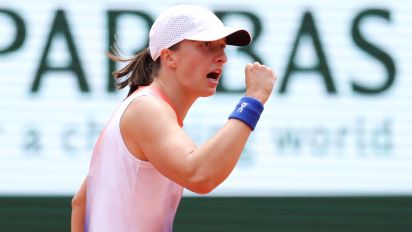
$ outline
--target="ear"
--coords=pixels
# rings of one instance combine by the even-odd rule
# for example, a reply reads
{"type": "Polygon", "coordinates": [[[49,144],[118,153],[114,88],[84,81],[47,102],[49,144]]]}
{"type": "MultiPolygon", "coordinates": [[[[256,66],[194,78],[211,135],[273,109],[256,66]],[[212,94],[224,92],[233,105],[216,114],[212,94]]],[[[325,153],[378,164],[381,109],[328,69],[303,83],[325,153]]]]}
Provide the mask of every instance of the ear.
{"type": "Polygon", "coordinates": [[[176,61],[176,57],[172,50],[167,49],[163,49],[160,54],[161,62],[170,68],[174,69],[177,66],[176,61]]]}

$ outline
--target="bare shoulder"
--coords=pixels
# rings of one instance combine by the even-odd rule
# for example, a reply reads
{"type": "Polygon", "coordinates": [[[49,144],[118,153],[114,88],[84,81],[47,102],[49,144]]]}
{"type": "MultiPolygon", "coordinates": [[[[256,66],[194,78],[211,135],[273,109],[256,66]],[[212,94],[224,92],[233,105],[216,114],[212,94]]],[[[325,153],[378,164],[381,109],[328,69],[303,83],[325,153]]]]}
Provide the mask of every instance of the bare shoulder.
{"type": "Polygon", "coordinates": [[[176,116],[172,108],[165,102],[161,99],[151,96],[140,96],[132,101],[123,114],[120,123],[120,128],[122,136],[126,145],[131,152],[133,154],[138,158],[144,160],[148,160],[141,147],[141,143],[153,143],[156,147],[156,141],[160,141],[159,136],[164,135],[164,131],[173,130],[179,127],[177,121],[176,116]]]}
{"type": "Polygon", "coordinates": [[[146,127],[151,127],[155,126],[159,124],[164,124],[161,122],[177,122],[175,113],[171,107],[165,102],[161,99],[151,96],[140,96],[132,101],[128,107],[125,111],[123,115],[122,120],[126,124],[135,128],[150,129],[146,127]]]}

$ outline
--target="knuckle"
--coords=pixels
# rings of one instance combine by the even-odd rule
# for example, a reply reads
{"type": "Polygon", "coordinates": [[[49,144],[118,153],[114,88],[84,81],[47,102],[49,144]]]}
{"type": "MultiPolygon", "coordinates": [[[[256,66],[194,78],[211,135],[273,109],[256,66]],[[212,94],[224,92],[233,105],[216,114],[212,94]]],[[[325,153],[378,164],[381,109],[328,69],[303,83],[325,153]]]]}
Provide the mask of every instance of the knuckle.
{"type": "Polygon", "coordinates": [[[250,63],[248,63],[245,68],[247,70],[252,70],[250,69],[254,66],[250,63]]]}

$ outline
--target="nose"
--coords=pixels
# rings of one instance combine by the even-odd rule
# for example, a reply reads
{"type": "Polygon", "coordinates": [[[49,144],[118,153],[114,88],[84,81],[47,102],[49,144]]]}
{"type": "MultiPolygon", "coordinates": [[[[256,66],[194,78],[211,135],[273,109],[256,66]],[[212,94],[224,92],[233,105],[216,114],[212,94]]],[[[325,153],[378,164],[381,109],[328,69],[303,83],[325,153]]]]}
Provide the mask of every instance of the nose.
{"type": "Polygon", "coordinates": [[[224,49],[222,49],[218,52],[220,53],[216,56],[216,62],[220,64],[225,64],[227,61],[227,57],[225,52],[224,49]]]}

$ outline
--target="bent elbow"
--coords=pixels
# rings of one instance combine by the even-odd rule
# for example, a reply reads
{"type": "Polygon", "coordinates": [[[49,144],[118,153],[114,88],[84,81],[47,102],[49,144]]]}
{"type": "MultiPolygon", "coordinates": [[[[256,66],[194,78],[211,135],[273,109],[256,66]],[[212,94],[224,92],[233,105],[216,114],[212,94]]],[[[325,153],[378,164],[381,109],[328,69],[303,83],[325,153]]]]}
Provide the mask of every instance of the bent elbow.
{"type": "Polygon", "coordinates": [[[191,191],[198,194],[207,194],[209,193],[217,187],[217,184],[209,178],[197,178],[199,179],[192,180],[188,188],[191,191]]]}
{"type": "Polygon", "coordinates": [[[215,172],[215,170],[211,170],[209,169],[205,170],[204,168],[198,168],[194,165],[188,165],[189,168],[186,169],[183,175],[184,176],[183,187],[195,193],[200,194],[207,194],[209,193],[217,187],[220,183],[219,179],[217,178],[218,176],[215,172]]]}
{"type": "Polygon", "coordinates": [[[207,187],[203,186],[197,186],[199,187],[195,187],[187,188],[191,191],[197,194],[201,194],[204,195],[210,193],[214,188],[207,187]]]}
{"type": "Polygon", "coordinates": [[[200,187],[196,187],[191,189],[190,190],[195,193],[204,195],[210,193],[214,188],[202,186],[198,186],[200,187]]]}

